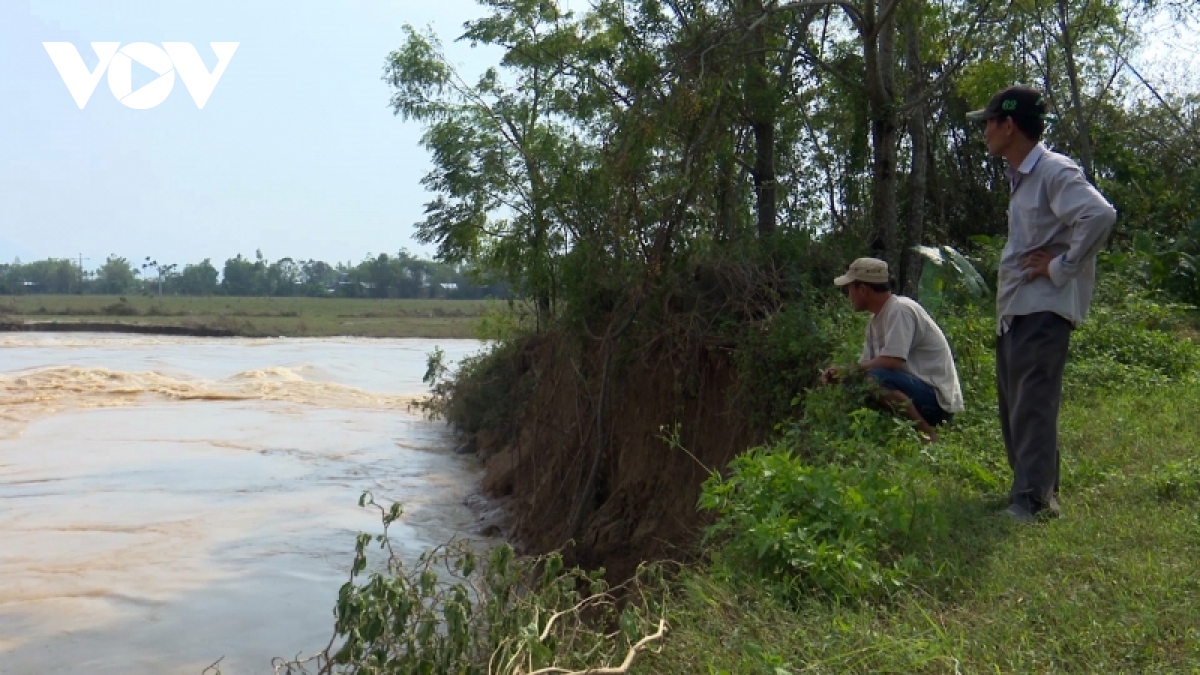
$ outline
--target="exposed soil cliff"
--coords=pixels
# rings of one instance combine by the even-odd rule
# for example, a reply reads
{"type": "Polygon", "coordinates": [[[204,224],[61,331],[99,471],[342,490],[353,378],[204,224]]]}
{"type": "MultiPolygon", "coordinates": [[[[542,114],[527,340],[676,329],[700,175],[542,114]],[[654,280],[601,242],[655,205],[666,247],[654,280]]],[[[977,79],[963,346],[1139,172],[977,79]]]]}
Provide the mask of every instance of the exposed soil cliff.
{"type": "Polygon", "coordinates": [[[722,469],[735,454],[754,442],[755,434],[733,402],[734,369],[726,351],[701,348],[674,358],[650,354],[620,366],[608,359],[609,371],[605,377],[605,357],[597,353],[572,359],[552,335],[530,339],[519,352],[517,369],[528,393],[510,434],[482,431],[477,438],[480,456],[488,459],[484,491],[506,500],[512,518],[509,536],[527,554],[563,548],[570,563],[607,568],[611,578],[625,578],[642,560],[684,557],[701,532],[705,521],[696,508],[700,487],[711,469],[722,469]],[[663,439],[678,428],[678,445],[663,439]]]}

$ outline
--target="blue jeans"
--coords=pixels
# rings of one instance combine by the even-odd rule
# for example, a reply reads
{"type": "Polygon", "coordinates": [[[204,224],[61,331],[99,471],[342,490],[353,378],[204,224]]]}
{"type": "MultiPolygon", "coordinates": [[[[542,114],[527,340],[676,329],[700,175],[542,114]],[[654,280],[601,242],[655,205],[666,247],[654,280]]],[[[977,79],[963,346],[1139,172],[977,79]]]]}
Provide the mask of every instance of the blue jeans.
{"type": "Polygon", "coordinates": [[[951,420],[954,415],[942,409],[937,399],[936,392],[933,387],[907,372],[882,368],[873,368],[868,371],[869,376],[885,389],[900,391],[910,399],[924,420],[931,426],[935,426],[951,420]]]}

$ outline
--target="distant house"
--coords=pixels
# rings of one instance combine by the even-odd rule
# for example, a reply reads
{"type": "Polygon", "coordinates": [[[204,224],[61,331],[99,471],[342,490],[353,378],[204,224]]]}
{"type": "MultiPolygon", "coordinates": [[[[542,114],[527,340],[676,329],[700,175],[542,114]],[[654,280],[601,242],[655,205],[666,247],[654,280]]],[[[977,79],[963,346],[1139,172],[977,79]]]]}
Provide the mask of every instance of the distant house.
{"type": "Polygon", "coordinates": [[[457,290],[458,286],[456,283],[430,283],[426,282],[421,285],[422,290],[426,293],[428,298],[445,298],[448,294],[457,290]]]}

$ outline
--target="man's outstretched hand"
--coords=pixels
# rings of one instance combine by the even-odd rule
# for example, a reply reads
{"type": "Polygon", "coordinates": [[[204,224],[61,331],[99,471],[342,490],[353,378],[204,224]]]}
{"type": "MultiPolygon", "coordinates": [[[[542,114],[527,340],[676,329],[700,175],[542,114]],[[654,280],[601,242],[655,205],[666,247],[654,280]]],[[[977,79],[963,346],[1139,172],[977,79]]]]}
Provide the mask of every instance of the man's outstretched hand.
{"type": "Polygon", "coordinates": [[[820,377],[821,384],[832,384],[837,382],[840,377],[840,372],[838,366],[829,366],[822,371],[820,377]]]}

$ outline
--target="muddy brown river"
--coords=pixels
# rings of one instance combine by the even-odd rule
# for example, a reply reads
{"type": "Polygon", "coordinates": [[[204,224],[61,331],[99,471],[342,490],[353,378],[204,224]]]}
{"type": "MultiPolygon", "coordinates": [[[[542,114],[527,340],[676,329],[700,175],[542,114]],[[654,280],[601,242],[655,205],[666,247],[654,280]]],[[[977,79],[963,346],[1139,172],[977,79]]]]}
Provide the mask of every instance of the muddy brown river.
{"type": "Polygon", "coordinates": [[[477,517],[462,502],[476,487],[480,470],[473,460],[452,453],[453,439],[446,427],[409,411],[408,404],[423,393],[426,356],[437,344],[454,360],[479,350],[479,342],[466,340],[271,339],[214,339],[86,334],[0,334],[0,673],[197,673],[219,658],[222,673],[271,673],[271,657],[313,653],[330,639],[336,591],[345,580],[358,531],[379,532],[378,517],[356,505],[363,490],[405,503],[406,513],[393,528],[394,540],[408,557],[456,536],[476,539],[477,517]]]}

